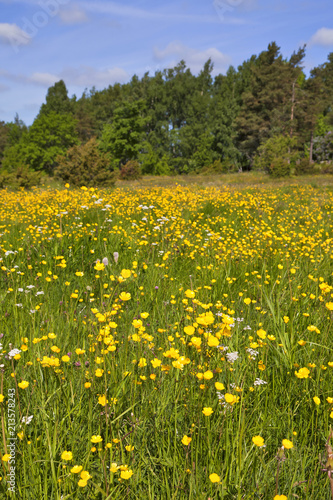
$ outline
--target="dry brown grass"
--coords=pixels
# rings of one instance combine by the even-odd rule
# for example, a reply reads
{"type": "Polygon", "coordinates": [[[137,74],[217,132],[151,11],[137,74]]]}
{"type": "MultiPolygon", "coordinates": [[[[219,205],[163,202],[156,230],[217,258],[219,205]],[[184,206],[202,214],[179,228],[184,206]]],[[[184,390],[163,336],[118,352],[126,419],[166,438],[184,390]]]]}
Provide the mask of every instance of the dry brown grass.
{"type": "Polygon", "coordinates": [[[333,175],[307,175],[307,176],[273,179],[268,175],[263,172],[244,172],[239,173],[212,175],[190,175],[168,176],[145,176],[138,180],[132,181],[124,181],[118,180],[115,187],[128,189],[156,187],[165,187],[195,185],[199,187],[210,187],[227,188],[231,189],[235,188],[239,189],[246,188],[284,187],[292,185],[311,185],[314,187],[333,187],[333,175]]]}
{"type": "MultiPolygon", "coordinates": [[[[254,172],[247,172],[227,174],[209,175],[205,175],[199,174],[195,175],[155,176],[147,175],[138,180],[129,181],[117,180],[115,187],[125,189],[137,189],[156,187],[172,187],[177,185],[184,186],[197,186],[198,188],[211,187],[217,187],[221,189],[257,189],[264,188],[285,187],[293,185],[309,185],[320,188],[333,188],[333,175],[326,174],[320,175],[311,175],[278,179],[274,179],[265,173],[256,171],[254,172]]],[[[48,188],[59,189],[63,189],[63,184],[50,177],[43,182],[42,189],[48,188]]]]}

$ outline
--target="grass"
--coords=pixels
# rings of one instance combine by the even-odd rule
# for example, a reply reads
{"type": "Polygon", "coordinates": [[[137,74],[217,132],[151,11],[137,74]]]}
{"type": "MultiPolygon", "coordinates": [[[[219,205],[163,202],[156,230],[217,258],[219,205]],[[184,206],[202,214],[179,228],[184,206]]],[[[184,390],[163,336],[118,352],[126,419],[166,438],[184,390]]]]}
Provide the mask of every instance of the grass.
{"type": "Polygon", "coordinates": [[[1,379],[1,498],[40,499],[218,499],[321,499],[331,499],[329,476],[325,470],[327,442],[333,420],[333,343],[332,338],[333,276],[331,178],[325,177],[294,179],[275,181],[255,172],[213,178],[200,176],[181,178],[144,178],[137,182],[121,183],[114,190],[45,188],[25,193],[2,192],[0,237],[1,379]],[[15,437],[15,461],[9,462],[11,437],[15,437]],[[15,492],[9,492],[10,471],[15,472],[15,492]]]}

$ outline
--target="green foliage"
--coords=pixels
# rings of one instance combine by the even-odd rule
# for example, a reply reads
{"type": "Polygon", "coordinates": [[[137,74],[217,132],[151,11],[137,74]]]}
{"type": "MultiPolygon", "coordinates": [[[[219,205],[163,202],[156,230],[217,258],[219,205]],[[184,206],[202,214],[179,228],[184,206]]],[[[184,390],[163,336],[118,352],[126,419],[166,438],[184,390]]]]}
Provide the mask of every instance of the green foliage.
{"type": "Polygon", "coordinates": [[[24,165],[28,166],[32,170],[39,171],[43,170],[52,175],[56,162],[57,156],[65,153],[68,148],[74,145],[77,141],[75,130],[76,123],[72,115],[58,114],[54,112],[50,112],[47,114],[43,114],[36,118],[33,124],[28,131],[24,133],[18,143],[5,150],[2,165],[5,170],[12,171],[18,167],[24,165]]]}
{"type": "Polygon", "coordinates": [[[326,135],[332,128],[330,124],[329,125],[327,117],[322,114],[320,114],[317,121],[314,132],[314,137],[320,136],[322,137],[326,135]]]}
{"type": "Polygon", "coordinates": [[[18,143],[6,148],[3,154],[2,165],[2,169],[7,172],[12,172],[19,168],[27,165],[25,156],[24,151],[24,139],[18,143]]]}
{"type": "Polygon", "coordinates": [[[303,158],[296,162],[295,167],[295,175],[308,175],[314,173],[314,167],[312,163],[311,164],[309,158],[303,158]]]}
{"type": "Polygon", "coordinates": [[[288,160],[281,158],[275,158],[269,166],[269,172],[271,176],[277,178],[290,176],[291,172],[291,165],[288,161],[288,160]]]}
{"type": "Polygon", "coordinates": [[[51,113],[61,114],[65,114],[72,113],[73,109],[73,104],[69,98],[67,89],[65,84],[63,80],[58,81],[54,85],[49,88],[46,97],[46,103],[42,105],[39,114],[39,116],[51,113]]]}
{"type": "Polygon", "coordinates": [[[94,136],[100,139],[103,152],[112,154],[112,169],[119,169],[130,160],[139,160],[144,174],[159,175],[171,172],[182,173],[196,173],[213,164],[215,160],[246,170],[253,168],[256,156],[255,168],[264,168],[269,171],[269,164],[258,167],[259,148],[269,139],[278,136],[290,136],[298,138],[291,149],[302,153],[307,144],[311,161],[328,161],[332,159],[331,147],[326,143],[327,135],[333,126],[333,52],[325,63],[313,69],[308,78],[301,69],[306,49],[302,46],[287,59],[283,57],[277,44],[273,42],[260,53],[243,62],[237,69],[231,66],[225,75],[218,74],[213,78],[213,63],[209,58],[197,76],[193,75],[183,59],[175,66],[151,75],[147,71],[141,79],[135,75],[125,84],[116,83],[98,92],[95,88],[84,92],[81,98],[69,97],[65,83],[61,80],[48,89],[45,102],[29,131],[17,116],[12,124],[0,124],[0,160],[7,171],[14,170],[21,165],[26,165],[35,170],[44,170],[51,174],[56,165],[55,158],[79,142],[85,143],[94,136]]]}
{"type": "MultiPolygon", "coordinates": [[[[257,154],[254,160],[254,165],[257,169],[266,171],[275,176],[272,172],[272,164],[274,163],[276,172],[280,171],[283,172],[287,170],[283,165],[284,161],[290,164],[289,170],[293,166],[297,158],[298,154],[295,150],[296,139],[281,134],[273,137],[268,140],[258,148],[257,154]]],[[[290,174],[282,174],[286,176],[290,174]]]]}
{"type": "Polygon", "coordinates": [[[0,176],[0,189],[8,188],[16,190],[20,188],[29,189],[35,186],[39,186],[41,182],[42,176],[42,172],[34,172],[23,166],[19,166],[15,171],[10,173],[1,171],[0,176]]]}
{"type": "Polygon", "coordinates": [[[141,178],[141,171],[140,166],[138,161],[134,160],[129,160],[126,164],[121,167],[120,171],[119,176],[121,180],[137,180],[141,178]]]}
{"type": "Polygon", "coordinates": [[[104,126],[101,139],[101,147],[104,152],[112,154],[112,164],[114,168],[119,168],[130,160],[134,160],[138,158],[139,153],[142,148],[142,144],[144,137],[144,127],[147,121],[143,114],[143,110],[145,105],[143,101],[139,101],[134,103],[126,102],[115,110],[112,123],[104,126]]]}
{"type": "Polygon", "coordinates": [[[0,122],[0,165],[1,167],[3,157],[5,152],[8,148],[17,144],[20,140],[23,134],[27,132],[27,128],[23,122],[16,114],[14,122],[4,123],[6,122],[0,122]]]}
{"type": "Polygon", "coordinates": [[[158,162],[155,169],[155,175],[172,175],[174,172],[170,169],[169,162],[169,158],[166,154],[162,156],[158,162]]]}
{"type": "Polygon", "coordinates": [[[314,139],[313,144],[313,155],[314,159],[318,162],[333,162],[333,131],[329,130],[324,136],[319,136],[314,139]]]}
{"type": "Polygon", "coordinates": [[[57,157],[58,166],[55,170],[55,176],[64,181],[76,186],[101,186],[105,187],[114,185],[116,178],[115,173],[110,168],[110,159],[109,155],[100,151],[96,138],[92,138],[85,145],[76,145],[71,148],[63,155],[57,157]]]}
{"type": "Polygon", "coordinates": [[[272,136],[289,133],[295,125],[292,110],[297,97],[301,91],[297,83],[302,70],[300,64],[304,57],[304,47],[292,55],[289,61],[283,59],[278,45],[274,42],[269,44],[267,50],[262,52],[252,64],[249,71],[250,85],[242,95],[242,106],[236,120],[237,132],[237,144],[240,152],[247,156],[248,160],[252,162],[257,150],[261,144],[272,136]]]}
{"type": "Polygon", "coordinates": [[[226,158],[225,160],[221,161],[220,159],[216,160],[210,165],[204,168],[202,171],[203,174],[208,175],[216,174],[229,173],[235,171],[237,167],[235,167],[235,165],[230,159],[226,158]]]}
{"type": "Polygon", "coordinates": [[[164,154],[161,159],[159,154],[155,151],[152,145],[147,141],[144,145],[143,153],[142,151],[139,155],[139,160],[141,164],[141,170],[142,174],[157,175],[170,175],[170,169],[168,163],[168,157],[164,154]]]}
{"type": "Polygon", "coordinates": [[[192,165],[193,165],[192,170],[198,171],[207,166],[211,164],[213,160],[213,153],[212,149],[213,139],[213,135],[208,132],[205,132],[196,139],[193,153],[191,157],[192,165]]]}

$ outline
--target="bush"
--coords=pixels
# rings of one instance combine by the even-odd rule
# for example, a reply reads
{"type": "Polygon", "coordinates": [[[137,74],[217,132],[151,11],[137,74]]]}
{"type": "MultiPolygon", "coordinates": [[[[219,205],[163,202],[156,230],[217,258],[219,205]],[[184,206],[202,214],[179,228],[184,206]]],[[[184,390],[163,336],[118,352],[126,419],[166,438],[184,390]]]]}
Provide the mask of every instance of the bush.
{"type": "Polygon", "coordinates": [[[0,176],[0,189],[9,188],[14,189],[14,190],[22,188],[27,189],[40,185],[41,181],[42,173],[38,172],[31,171],[26,167],[22,166],[17,168],[14,172],[3,172],[0,176]]]}
{"type": "Polygon", "coordinates": [[[291,168],[295,163],[298,157],[298,153],[296,150],[296,139],[288,136],[278,135],[270,138],[258,148],[257,153],[254,159],[254,169],[264,170],[275,177],[282,177],[291,174],[291,168]],[[271,171],[271,165],[274,165],[275,171],[282,173],[277,175],[271,171]],[[288,168],[285,163],[287,161],[288,168]],[[290,163],[288,163],[289,159],[290,163]]]}
{"type": "Polygon", "coordinates": [[[305,175],[312,174],[313,172],[313,164],[310,163],[309,158],[303,158],[298,162],[296,163],[295,168],[295,175],[305,175]]]}
{"type": "Polygon", "coordinates": [[[330,162],[324,162],[319,165],[317,163],[314,168],[315,168],[317,172],[319,169],[320,173],[327,174],[333,174],[333,164],[330,162]]]}
{"type": "Polygon", "coordinates": [[[139,154],[139,160],[141,164],[141,174],[160,175],[170,175],[171,172],[169,166],[168,161],[168,157],[164,154],[160,159],[160,154],[154,150],[152,145],[150,143],[146,142],[144,146],[144,151],[139,154]]]}
{"type": "Polygon", "coordinates": [[[208,166],[203,168],[201,172],[206,175],[216,174],[227,173],[234,171],[235,171],[235,167],[232,161],[228,159],[224,160],[223,162],[219,159],[218,159],[208,166]]]}
{"type": "Polygon", "coordinates": [[[269,172],[271,176],[277,178],[290,176],[291,172],[291,165],[287,160],[280,158],[278,158],[273,161],[270,165],[269,172]]]}
{"type": "Polygon", "coordinates": [[[110,168],[110,156],[106,153],[100,152],[96,138],[91,138],[86,144],[75,146],[69,149],[65,155],[58,156],[57,160],[58,166],[55,170],[55,177],[76,186],[85,186],[89,187],[98,186],[107,187],[114,186],[116,178],[115,173],[110,168]]]}
{"type": "Polygon", "coordinates": [[[125,164],[121,167],[119,176],[121,180],[136,180],[141,178],[141,172],[139,163],[135,160],[130,160],[125,164]]]}

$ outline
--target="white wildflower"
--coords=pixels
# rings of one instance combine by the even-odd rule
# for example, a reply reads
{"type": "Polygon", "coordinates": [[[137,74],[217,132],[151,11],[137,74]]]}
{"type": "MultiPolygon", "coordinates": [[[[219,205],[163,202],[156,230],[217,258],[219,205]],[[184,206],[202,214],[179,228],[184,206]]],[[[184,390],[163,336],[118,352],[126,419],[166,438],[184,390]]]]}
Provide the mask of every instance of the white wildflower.
{"type": "Polygon", "coordinates": [[[22,351],[16,348],[15,348],[13,349],[9,352],[8,351],[8,356],[11,358],[20,353],[22,351]]]}
{"type": "Polygon", "coordinates": [[[230,352],[232,353],[227,353],[226,356],[229,362],[234,363],[239,357],[238,352],[230,352]]]}

